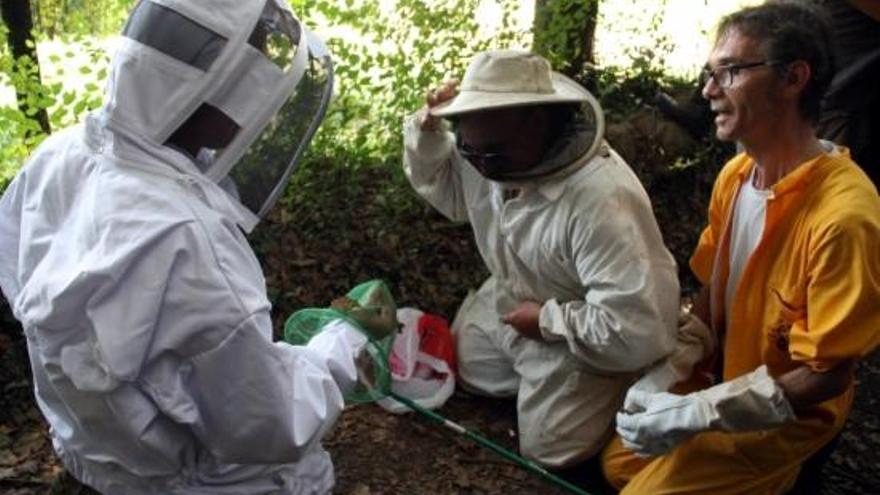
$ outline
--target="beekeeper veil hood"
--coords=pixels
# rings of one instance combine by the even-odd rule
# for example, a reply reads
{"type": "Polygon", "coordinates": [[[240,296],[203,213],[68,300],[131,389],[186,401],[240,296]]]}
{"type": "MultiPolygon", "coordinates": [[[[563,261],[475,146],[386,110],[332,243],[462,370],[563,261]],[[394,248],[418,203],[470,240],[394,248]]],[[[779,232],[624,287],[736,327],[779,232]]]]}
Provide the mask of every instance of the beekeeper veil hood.
{"type": "Polygon", "coordinates": [[[459,148],[462,157],[470,161],[479,173],[490,180],[515,184],[567,173],[599,152],[604,136],[604,114],[598,101],[587,89],[568,77],[552,70],[549,62],[541,56],[522,50],[495,50],[478,53],[473,59],[464,74],[458,94],[453,98],[432,108],[430,112],[433,116],[459,118],[469,114],[488,112],[497,109],[536,106],[576,108],[570,115],[558,114],[550,118],[563,124],[553,139],[540,162],[525,170],[517,170],[510,167],[511,160],[502,153],[483,154],[478,161],[466,156],[467,150],[459,148]]]}
{"type": "Polygon", "coordinates": [[[172,135],[200,108],[209,107],[222,113],[223,120],[233,122],[231,137],[216,149],[202,148],[198,162],[205,176],[223,185],[236,199],[242,214],[242,227],[249,231],[271,208],[278,199],[325,113],[332,89],[333,77],[330,54],[320,39],[305,28],[282,0],[141,0],[132,13],[124,30],[120,47],[114,58],[103,113],[110,128],[152,146],[164,146],[172,135]]]}

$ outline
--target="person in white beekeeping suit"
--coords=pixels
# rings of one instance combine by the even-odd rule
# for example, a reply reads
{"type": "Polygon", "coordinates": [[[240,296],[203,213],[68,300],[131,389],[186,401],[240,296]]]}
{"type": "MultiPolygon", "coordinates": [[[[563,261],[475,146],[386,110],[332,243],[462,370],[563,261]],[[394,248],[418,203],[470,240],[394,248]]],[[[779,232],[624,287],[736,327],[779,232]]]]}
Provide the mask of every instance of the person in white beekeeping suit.
{"type": "MultiPolygon", "coordinates": [[[[662,362],[641,386],[652,389],[664,388],[690,373],[690,365],[703,357],[702,343],[675,345],[688,332],[678,331],[679,293],[676,264],[665,246],[645,191],[623,159],[603,140],[603,112],[593,96],[576,82],[551,70],[549,63],[537,55],[519,51],[491,51],[478,54],[470,64],[460,85],[450,81],[427,93],[427,106],[404,121],[404,169],[414,189],[449,219],[470,223],[480,252],[492,276],[463,302],[453,323],[460,382],[466,389],[491,396],[517,398],[520,452],[575,482],[588,482],[589,463],[613,432],[615,415],[635,374],[673,353],[684,355],[671,367],[662,362]]],[[[689,317],[680,326],[690,330],[689,317]]],[[[696,334],[709,335],[703,325],[696,334]]]]}
{"type": "Polygon", "coordinates": [[[104,106],[80,124],[50,137],[38,148],[5,193],[0,204],[0,285],[26,335],[39,407],[50,425],[53,444],[65,467],[79,480],[107,494],[292,494],[329,492],[334,482],[332,463],[319,442],[344,407],[343,394],[356,382],[355,360],[368,338],[340,321],[302,348],[272,341],[270,307],[260,266],[244,236],[273,205],[323,116],[332,89],[332,65],[322,42],[300,24],[284,1],[212,1],[142,0],[130,16],[113,61],[104,106]]]}

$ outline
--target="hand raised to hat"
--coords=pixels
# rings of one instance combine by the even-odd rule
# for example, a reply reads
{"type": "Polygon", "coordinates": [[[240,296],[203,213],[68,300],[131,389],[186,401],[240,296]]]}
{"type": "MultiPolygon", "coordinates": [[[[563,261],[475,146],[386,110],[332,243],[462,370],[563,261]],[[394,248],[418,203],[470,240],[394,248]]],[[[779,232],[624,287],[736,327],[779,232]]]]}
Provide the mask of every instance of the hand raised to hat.
{"type": "Polygon", "coordinates": [[[426,105],[422,110],[418,118],[419,126],[422,131],[434,131],[439,129],[442,118],[430,115],[430,109],[450,100],[458,94],[459,81],[454,79],[446,81],[441,85],[426,92],[426,105]]]}
{"type": "Polygon", "coordinates": [[[542,307],[539,303],[532,301],[523,301],[512,311],[502,316],[501,319],[502,323],[509,324],[519,333],[525,337],[535,340],[543,340],[540,330],[539,321],[540,312],[542,307]]]}

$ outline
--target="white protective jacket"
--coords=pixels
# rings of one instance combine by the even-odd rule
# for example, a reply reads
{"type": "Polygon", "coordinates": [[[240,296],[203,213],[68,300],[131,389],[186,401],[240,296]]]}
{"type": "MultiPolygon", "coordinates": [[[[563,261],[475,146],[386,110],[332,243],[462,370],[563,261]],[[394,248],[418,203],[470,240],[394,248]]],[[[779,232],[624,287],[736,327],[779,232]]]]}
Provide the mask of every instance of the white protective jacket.
{"type": "MultiPolygon", "coordinates": [[[[359,332],[340,322],[302,347],[273,342],[269,303],[261,267],[240,229],[251,221],[234,199],[199,169],[191,158],[131,129],[134,121],[148,128],[150,121],[128,112],[138,107],[149,113],[165,103],[149,99],[168,96],[145,90],[138,101],[123,104],[115,90],[130,85],[110,84],[107,107],[88,117],[86,123],[51,136],[37,150],[0,199],[0,285],[27,337],[38,405],[49,423],[53,444],[67,468],[80,480],[107,494],[327,494],[333,485],[332,463],[319,443],[343,408],[343,394],[356,380],[355,358],[367,341],[359,332]]],[[[115,59],[112,77],[118,82],[126,70],[125,79],[148,86],[159,82],[136,72],[149,69],[160,54],[128,43],[122,65],[115,59]]]]}
{"type": "Polygon", "coordinates": [[[421,131],[416,122],[417,114],[406,119],[404,126],[404,170],[415,190],[450,220],[470,223],[479,250],[495,282],[496,310],[500,316],[514,309],[519,302],[529,300],[541,302],[540,327],[545,341],[566,341],[571,352],[597,373],[636,372],[668,354],[675,344],[677,314],[679,309],[679,289],[675,261],[664,245],[647,195],[633,172],[616,153],[605,144],[595,157],[583,157],[549,177],[511,186],[485,179],[455,151],[453,134],[445,130],[421,131]],[[503,201],[503,189],[513,187],[521,190],[516,201],[503,201]]]}

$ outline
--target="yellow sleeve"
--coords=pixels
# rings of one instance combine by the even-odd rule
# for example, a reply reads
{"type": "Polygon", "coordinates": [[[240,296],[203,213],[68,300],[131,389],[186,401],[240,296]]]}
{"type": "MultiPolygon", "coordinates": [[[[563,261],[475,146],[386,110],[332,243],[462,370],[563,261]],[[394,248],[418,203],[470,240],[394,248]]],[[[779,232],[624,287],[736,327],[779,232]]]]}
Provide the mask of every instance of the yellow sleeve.
{"type": "Polygon", "coordinates": [[[715,251],[718,246],[718,237],[710,222],[703,231],[698,242],[690,261],[691,270],[703,286],[708,287],[712,276],[712,265],[715,260],[715,251]]]}
{"type": "Polygon", "coordinates": [[[807,318],[793,325],[791,329],[789,351],[792,359],[806,364],[816,371],[823,372],[848,359],[865,357],[875,349],[880,341],[880,222],[875,211],[872,216],[859,213],[851,215],[820,233],[809,255],[807,297],[807,318]]]}
{"type": "Polygon", "coordinates": [[[690,259],[689,264],[693,273],[703,285],[709,285],[716,252],[726,216],[726,205],[730,203],[729,197],[733,190],[736,180],[737,171],[742,167],[745,161],[745,155],[739,155],[729,161],[722,170],[714,183],[708,211],[708,224],[702,232],[697,245],[690,259]]]}
{"type": "Polygon", "coordinates": [[[689,264],[693,273],[703,286],[709,286],[717,244],[717,236],[710,223],[702,232],[697,245],[690,259],[689,264]]]}

